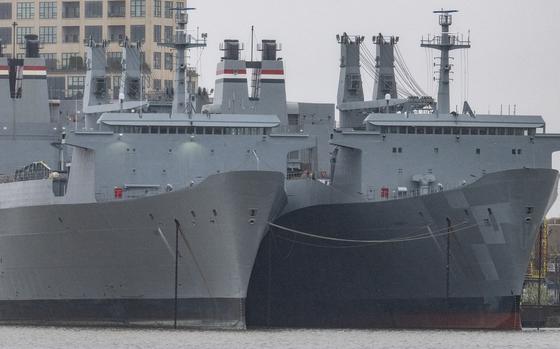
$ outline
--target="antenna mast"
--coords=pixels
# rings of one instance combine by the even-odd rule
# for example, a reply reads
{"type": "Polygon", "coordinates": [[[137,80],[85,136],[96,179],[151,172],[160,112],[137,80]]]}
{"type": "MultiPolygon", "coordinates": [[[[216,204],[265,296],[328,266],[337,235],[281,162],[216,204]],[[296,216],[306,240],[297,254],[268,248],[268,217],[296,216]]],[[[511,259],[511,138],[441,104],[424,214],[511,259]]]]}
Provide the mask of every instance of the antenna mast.
{"type": "Polygon", "coordinates": [[[254,27],[252,24],[251,29],[251,63],[253,60],[254,43],[254,27]]]}
{"type": "Polygon", "coordinates": [[[183,7],[170,8],[176,12],[176,30],[172,43],[159,43],[158,45],[175,49],[176,53],[174,91],[172,109],[172,113],[183,113],[186,111],[191,114],[193,108],[187,108],[187,105],[192,105],[191,100],[190,94],[187,101],[187,87],[185,83],[186,73],[186,67],[185,50],[196,47],[206,47],[206,34],[202,33],[202,41],[187,33],[188,16],[186,11],[195,10],[195,8],[183,7]]]}
{"type": "Polygon", "coordinates": [[[439,74],[439,83],[437,105],[437,109],[438,113],[447,114],[450,112],[450,96],[449,87],[450,79],[449,77],[452,66],[449,62],[449,51],[457,49],[465,49],[470,48],[470,38],[463,40],[459,39],[458,35],[449,32],[449,28],[452,23],[452,13],[459,12],[456,10],[441,10],[432,12],[439,15],[439,24],[442,28],[441,35],[435,36],[431,38],[421,40],[421,47],[425,47],[435,49],[441,51],[439,74]]]}

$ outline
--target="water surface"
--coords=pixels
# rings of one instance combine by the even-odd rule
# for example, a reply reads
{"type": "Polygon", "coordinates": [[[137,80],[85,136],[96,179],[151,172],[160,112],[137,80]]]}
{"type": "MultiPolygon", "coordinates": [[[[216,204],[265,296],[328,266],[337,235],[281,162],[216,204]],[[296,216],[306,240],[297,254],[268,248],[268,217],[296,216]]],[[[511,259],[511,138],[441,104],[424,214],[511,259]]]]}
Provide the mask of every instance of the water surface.
{"type": "Polygon", "coordinates": [[[55,349],[86,348],[133,348],[137,349],[194,348],[242,349],[249,348],[304,348],[339,349],[362,348],[389,349],[446,348],[509,348],[513,349],[538,348],[560,348],[560,329],[526,330],[519,332],[475,331],[359,330],[270,330],[248,331],[211,331],[136,329],[113,329],[54,327],[30,327],[6,326],[0,328],[0,348],[51,348],[55,349]]]}

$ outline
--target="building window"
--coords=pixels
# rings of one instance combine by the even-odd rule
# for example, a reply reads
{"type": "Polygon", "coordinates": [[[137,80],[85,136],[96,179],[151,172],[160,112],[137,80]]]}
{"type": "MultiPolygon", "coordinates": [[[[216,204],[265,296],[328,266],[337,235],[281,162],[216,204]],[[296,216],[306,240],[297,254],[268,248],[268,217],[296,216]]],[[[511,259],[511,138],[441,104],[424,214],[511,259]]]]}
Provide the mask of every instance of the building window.
{"type": "Polygon", "coordinates": [[[48,90],[48,94],[50,99],[64,99],[65,95],[65,77],[54,77],[48,76],[47,79],[48,90]]]}
{"type": "Polygon", "coordinates": [[[100,43],[102,40],[102,26],[86,26],[84,27],[85,35],[85,39],[88,40],[91,38],[94,42],[100,43]]]}
{"type": "Polygon", "coordinates": [[[103,2],[101,1],[86,1],[85,4],[85,18],[102,18],[103,16],[103,2]]]}
{"type": "Polygon", "coordinates": [[[131,41],[134,42],[143,42],[145,39],[145,26],[143,25],[131,25],[130,29],[130,33],[131,41]]]}
{"type": "MultiPolygon", "coordinates": [[[[184,2],[176,2],[176,6],[174,7],[179,8],[184,8],[185,6],[184,7],[184,2]]],[[[180,11],[176,11],[176,16],[174,17],[178,18],[180,14],[180,11]]]]}
{"type": "Polygon", "coordinates": [[[164,87],[167,95],[171,96],[173,95],[173,80],[165,80],[164,83],[164,87]]]}
{"type": "Polygon", "coordinates": [[[398,153],[402,153],[402,149],[400,146],[398,149],[398,153]]]}
{"type": "Polygon", "coordinates": [[[67,97],[78,97],[78,98],[83,96],[83,92],[85,81],[85,77],[83,76],[69,76],[67,82],[67,97]]]}
{"type": "Polygon", "coordinates": [[[62,2],[62,17],[65,18],[80,18],[80,2],[78,1],[73,1],[71,2],[62,2]]]}
{"type": "Polygon", "coordinates": [[[171,43],[173,40],[173,27],[171,26],[165,26],[164,29],[164,42],[167,43],[171,43]]]}
{"type": "Polygon", "coordinates": [[[126,9],[126,2],[124,1],[118,0],[120,1],[109,1],[108,4],[108,17],[125,17],[126,9]]]}
{"type": "Polygon", "coordinates": [[[165,1],[164,6],[164,12],[165,18],[172,18],[173,16],[173,9],[172,11],[173,5],[173,1],[165,1]]]}
{"type": "Polygon", "coordinates": [[[522,151],[521,149],[517,149],[517,155],[521,155],[522,151]]]}
{"type": "Polygon", "coordinates": [[[145,17],[145,0],[131,0],[130,3],[130,16],[133,17],[145,17]]]}
{"type": "Polygon", "coordinates": [[[16,43],[19,44],[24,44],[25,42],[25,35],[31,34],[33,28],[31,27],[16,27],[16,43]]]}
{"type": "Polygon", "coordinates": [[[10,27],[0,27],[0,39],[1,39],[3,44],[11,44],[12,42],[12,28],[10,27]]]}
{"type": "Polygon", "coordinates": [[[109,38],[110,41],[121,41],[125,39],[125,26],[110,26],[112,25],[108,26],[109,38]]]}
{"type": "Polygon", "coordinates": [[[57,18],[57,6],[56,2],[52,1],[48,1],[44,2],[40,2],[39,5],[39,15],[40,19],[52,19],[57,18]]]}
{"type": "Polygon", "coordinates": [[[63,43],[79,43],[80,41],[80,27],[78,26],[64,26],[65,27],[62,27],[63,43]]]}
{"type": "Polygon", "coordinates": [[[172,70],[173,68],[173,57],[172,53],[165,53],[164,56],[164,69],[168,70],[172,70]]]}
{"type": "Polygon", "coordinates": [[[439,148],[435,147],[437,148],[432,149],[434,150],[434,154],[435,152],[436,154],[439,153],[439,148]]]}
{"type": "Polygon", "coordinates": [[[12,4],[10,3],[0,3],[0,19],[12,19],[12,4]]]}
{"type": "Polygon", "coordinates": [[[121,70],[122,52],[118,51],[116,52],[107,52],[107,64],[110,69],[115,70],[121,70]]]}
{"type": "Polygon", "coordinates": [[[56,43],[56,27],[49,26],[47,27],[39,27],[39,41],[44,44],[49,44],[56,43]]]}
{"type": "Polygon", "coordinates": [[[153,69],[161,69],[161,53],[159,52],[154,52],[153,55],[153,65],[152,63],[153,69]]]}
{"type": "Polygon", "coordinates": [[[154,25],[153,37],[153,41],[157,43],[161,42],[161,26],[159,25],[154,25]]]}
{"type": "Polygon", "coordinates": [[[162,5],[161,0],[153,0],[153,16],[156,17],[161,17],[161,7],[162,5]]]}
{"type": "Polygon", "coordinates": [[[512,149],[512,155],[516,155],[516,149],[512,149]]]}
{"type": "Polygon", "coordinates": [[[63,69],[73,70],[77,70],[83,67],[83,61],[82,57],[79,56],[79,53],[62,53],[61,56],[61,64],[63,69]]]}
{"type": "Polygon", "coordinates": [[[392,150],[393,153],[396,153],[397,152],[397,148],[395,147],[393,147],[392,150]]]}
{"type": "Polygon", "coordinates": [[[16,5],[16,13],[17,19],[32,19],[34,16],[34,3],[32,2],[18,2],[16,5]]]}
{"type": "Polygon", "coordinates": [[[161,79],[154,79],[153,82],[153,89],[157,91],[160,91],[161,89],[161,79]]]}
{"type": "Polygon", "coordinates": [[[480,153],[480,148],[476,148],[476,154],[479,155],[480,153]]]}
{"type": "Polygon", "coordinates": [[[40,55],[45,61],[45,66],[46,66],[48,70],[56,70],[57,68],[57,64],[56,53],[41,53],[40,55]]]}

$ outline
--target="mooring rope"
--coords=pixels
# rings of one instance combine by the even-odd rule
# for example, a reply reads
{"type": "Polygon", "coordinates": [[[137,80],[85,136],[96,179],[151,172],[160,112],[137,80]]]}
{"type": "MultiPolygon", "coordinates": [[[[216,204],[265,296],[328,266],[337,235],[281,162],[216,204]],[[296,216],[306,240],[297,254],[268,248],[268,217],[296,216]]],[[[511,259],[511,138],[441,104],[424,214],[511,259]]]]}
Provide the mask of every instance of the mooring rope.
{"type": "MultiPolygon", "coordinates": [[[[478,226],[478,224],[474,224],[454,229],[453,226],[443,228],[439,231],[446,231],[437,233],[433,232],[423,233],[408,237],[378,240],[345,239],[319,235],[305,232],[283,226],[271,222],[267,222],[270,226],[299,235],[321,240],[326,240],[330,241],[352,243],[369,244],[397,243],[414,241],[426,239],[432,239],[435,237],[444,236],[468,229],[478,226]]],[[[466,223],[463,222],[454,226],[456,226],[466,223]]]]}

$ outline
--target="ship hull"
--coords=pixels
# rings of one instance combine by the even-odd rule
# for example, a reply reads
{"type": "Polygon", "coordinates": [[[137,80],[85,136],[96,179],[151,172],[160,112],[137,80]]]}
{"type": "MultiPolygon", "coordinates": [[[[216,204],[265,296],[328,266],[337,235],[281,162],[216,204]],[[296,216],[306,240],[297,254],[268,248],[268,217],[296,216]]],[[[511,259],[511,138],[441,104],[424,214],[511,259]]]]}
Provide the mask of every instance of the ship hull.
{"type": "Polygon", "coordinates": [[[493,173],[459,189],[412,198],[369,203],[322,204],[293,210],[279,217],[261,245],[252,277],[247,300],[248,325],[253,326],[276,327],[410,328],[520,329],[519,301],[528,260],[541,222],[554,199],[557,186],[557,172],[552,170],[523,169],[493,173]]]}
{"type": "Polygon", "coordinates": [[[175,312],[175,251],[177,238],[177,319],[180,326],[211,328],[245,328],[244,306],[248,282],[259,245],[271,219],[281,211],[286,201],[283,175],[277,172],[241,171],[214,175],[192,188],[144,198],[103,203],[58,205],[11,208],[0,210],[0,299],[0,322],[11,323],[164,325],[173,323],[175,312]]]}

